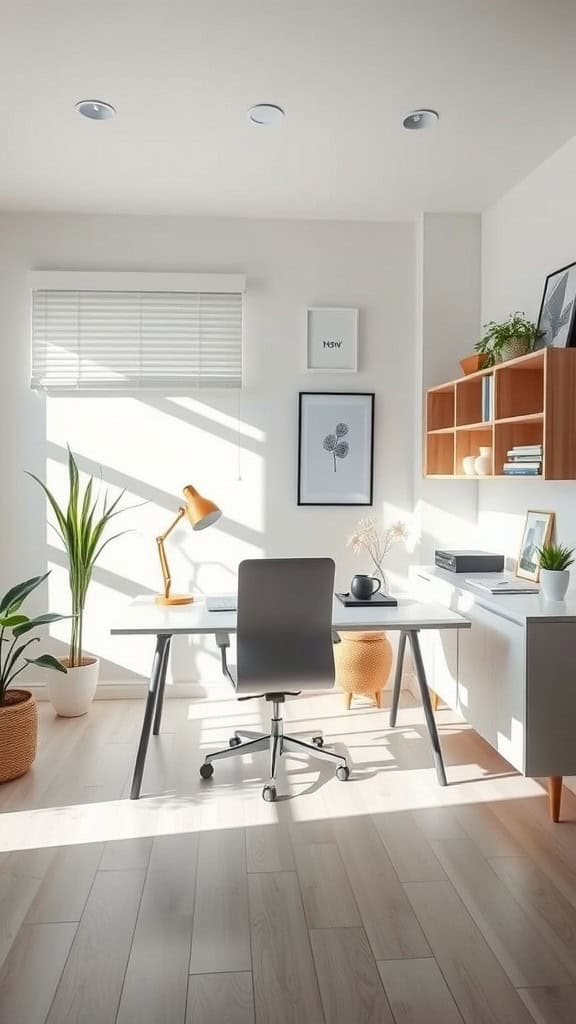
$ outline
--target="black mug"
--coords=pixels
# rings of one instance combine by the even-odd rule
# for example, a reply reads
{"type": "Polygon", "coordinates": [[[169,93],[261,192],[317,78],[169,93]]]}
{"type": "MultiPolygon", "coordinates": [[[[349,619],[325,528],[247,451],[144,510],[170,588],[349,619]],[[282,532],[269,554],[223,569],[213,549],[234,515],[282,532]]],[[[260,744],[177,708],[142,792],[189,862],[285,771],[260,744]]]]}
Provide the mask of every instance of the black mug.
{"type": "Polygon", "coordinates": [[[358,574],[353,577],[350,585],[350,589],[353,595],[356,599],[365,601],[370,600],[373,594],[377,593],[381,587],[381,581],[375,577],[362,574],[358,574]]]}

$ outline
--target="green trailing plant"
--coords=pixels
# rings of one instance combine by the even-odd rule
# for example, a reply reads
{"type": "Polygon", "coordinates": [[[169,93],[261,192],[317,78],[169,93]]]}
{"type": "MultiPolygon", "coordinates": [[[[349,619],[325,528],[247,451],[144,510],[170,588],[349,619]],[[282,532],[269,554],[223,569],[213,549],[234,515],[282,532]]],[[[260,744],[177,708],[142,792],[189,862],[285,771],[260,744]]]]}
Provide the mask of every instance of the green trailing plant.
{"type": "Polygon", "coordinates": [[[27,597],[48,577],[49,573],[34,577],[12,587],[0,600],[0,708],[4,702],[8,688],[13,681],[31,664],[66,673],[66,668],[56,658],[48,654],[43,654],[34,658],[26,656],[25,651],[41,640],[38,636],[29,637],[25,635],[44,625],[61,620],[64,616],[54,613],[45,613],[29,618],[21,609],[27,597]],[[20,638],[26,636],[25,642],[19,643],[20,638]]]}
{"type": "Polygon", "coordinates": [[[105,547],[128,531],[122,531],[104,540],[103,536],[112,519],[129,508],[118,508],[125,493],[124,489],[111,501],[107,490],[101,498],[100,493],[94,494],[94,477],[90,477],[82,494],[76,460],[68,446],[68,467],[69,489],[67,507],[61,506],[43,481],[33,474],[28,473],[44,491],[56,518],[56,526],[52,524],[63,544],[68,558],[69,582],[72,601],[72,624],[68,667],[77,667],[83,665],[83,631],[85,603],[95,564],[105,547]]]}
{"type": "Polygon", "coordinates": [[[560,572],[568,569],[575,561],[574,554],[574,550],[562,545],[551,544],[547,544],[537,549],[541,569],[560,572]]]}
{"type": "Polygon", "coordinates": [[[486,334],[475,344],[475,351],[485,356],[484,367],[492,366],[501,359],[503,351],[507,344],[517,339],[524,340],[526,347],[526,352],[531,352],[534,348],[537,340],[543,336],[543,332],[538,330],[536,325],[525,317],[525,313],[517,311],[509,316],[505,321],[498,323],[491,321],[485,324],[486,334]]]}

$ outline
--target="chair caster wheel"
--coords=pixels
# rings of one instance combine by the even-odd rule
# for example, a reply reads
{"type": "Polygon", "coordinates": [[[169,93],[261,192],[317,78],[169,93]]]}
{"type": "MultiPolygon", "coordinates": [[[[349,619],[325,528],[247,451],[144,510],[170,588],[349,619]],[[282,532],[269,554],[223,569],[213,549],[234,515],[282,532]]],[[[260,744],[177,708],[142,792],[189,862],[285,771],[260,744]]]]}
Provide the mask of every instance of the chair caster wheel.
{"type": "Polygon", "coordinates": [[[213,764],[209,762],[206,762],[201,765],[200,770],[200,774],[203,779],[207,779],[211,778],[214,772],[214,768],[213,764]]]}
{"type": "Polygon", "coordinates": [[[232,748],[237,746],[242,742],[240,738],[236,736],[234,736],[229,739],[229,746],[232,748]]]}
{"type": "Polygon", "coordinates": [[[264,785],[262,792],[263,799],[267,802],[271,802],[275,801],[277,797],[277,793],[275,785],[264,785]]]}
{"type": "Polygon", "coordinates": [[[348,780],[350,775],[350,769],[346,766],[339,766],[336,770],[336,776],[339,781],[343,782],[348,780]]]}
{"type": "Polygon", "coordinates": [[[322,736],[320,735],[315,735],[317,736],[313,736],[311,741],[313,745],[317,746],[318,748],[322,748],[324,745],[324,740],[322,736]]]}

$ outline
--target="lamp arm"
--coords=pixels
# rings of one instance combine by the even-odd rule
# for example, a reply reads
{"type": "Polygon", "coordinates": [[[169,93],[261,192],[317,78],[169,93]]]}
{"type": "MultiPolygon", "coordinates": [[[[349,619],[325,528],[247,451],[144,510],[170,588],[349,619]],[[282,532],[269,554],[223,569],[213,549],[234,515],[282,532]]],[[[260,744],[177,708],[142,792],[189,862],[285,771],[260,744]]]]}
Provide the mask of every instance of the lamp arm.
{"type": "Polygon", "coordinates": [[[171,582],[172,582],[167,558],[164,545],[164,542],[178,523],[186,513],[185,507],[180,507],[175,519],[166,531],[156,539],[164,584],[164,598],[169,598],[170,594],[171,582]]]}

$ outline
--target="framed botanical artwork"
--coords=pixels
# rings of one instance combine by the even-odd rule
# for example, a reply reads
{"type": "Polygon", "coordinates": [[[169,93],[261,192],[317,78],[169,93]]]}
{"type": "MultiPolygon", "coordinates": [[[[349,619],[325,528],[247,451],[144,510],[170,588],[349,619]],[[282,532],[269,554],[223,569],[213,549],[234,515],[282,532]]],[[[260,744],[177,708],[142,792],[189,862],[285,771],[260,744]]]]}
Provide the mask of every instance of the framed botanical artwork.
{"type": "Polygon", "coordinates": [[[539,342],[539,346],[558,347],[576,347],[576,262],[557,270],[546,277],[538,321],[538,331],[542,333],[539,342]]]}
{"type": "Polygon", "coordinates": [[[550,542],[554,523],[554,513],[543,511],[528,511],[524,528],[517,565],[516,576],[537,582],[540,574],[540,565],[538,553],[538,549],[550,542]]]}
{"type": "Polygon", "coordinates": [[[357,372],[358,324],[358,309],[342,307],[312,307],[307,310],[306,366],[308,370],[327,372],[357,372]]]}
{"type": "Polygon", "coordinates": [[[298,483],[298,505],[371,505],[373,500],[374,393],[301,392],[299,396],[298,483]]]}

